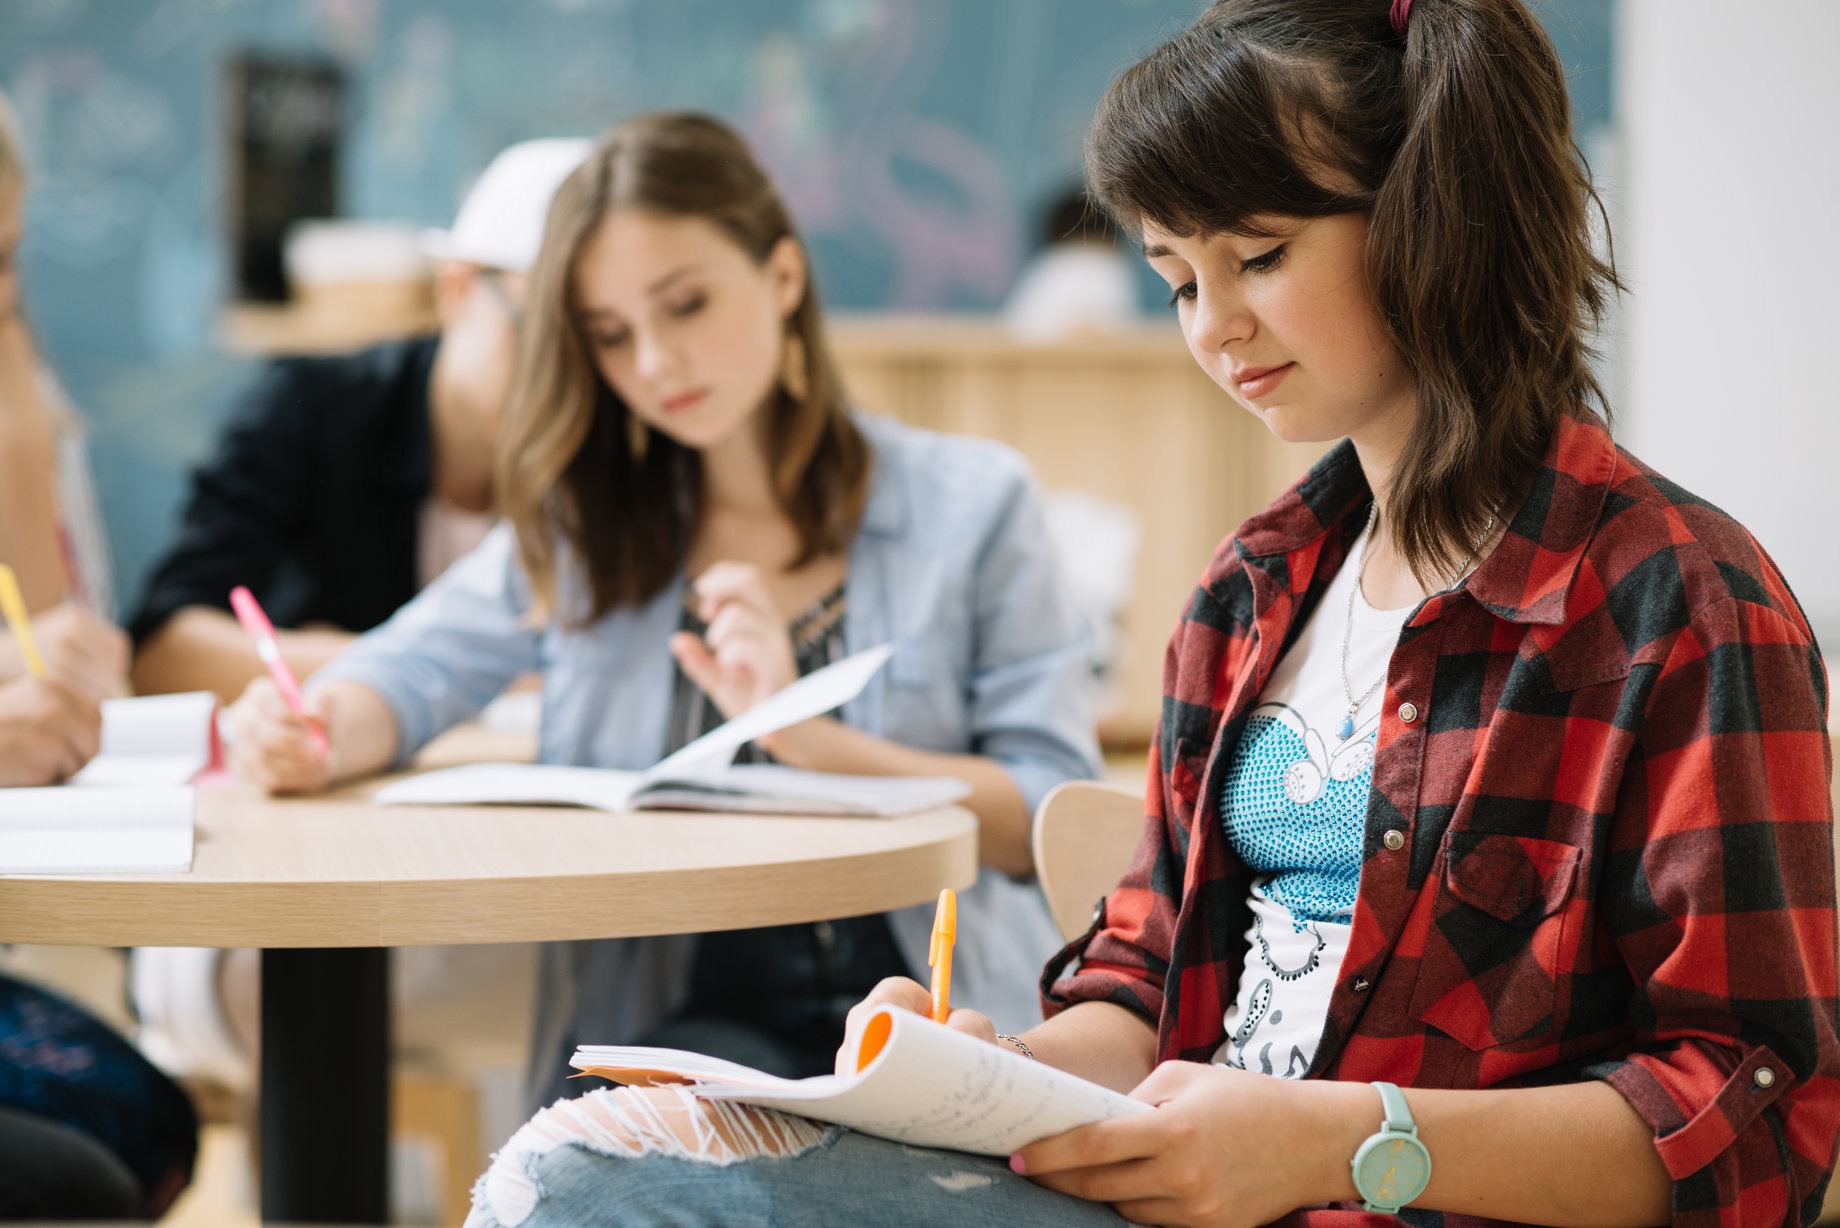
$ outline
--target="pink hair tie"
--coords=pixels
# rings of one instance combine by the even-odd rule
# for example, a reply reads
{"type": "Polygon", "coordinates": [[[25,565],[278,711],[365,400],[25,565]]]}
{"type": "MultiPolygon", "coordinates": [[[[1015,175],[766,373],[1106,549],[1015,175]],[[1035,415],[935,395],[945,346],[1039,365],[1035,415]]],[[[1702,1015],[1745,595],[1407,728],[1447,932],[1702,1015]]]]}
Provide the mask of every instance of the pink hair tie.
{"type": "Polygon", "coordinates": [[[1389,19],[1392,28],[1396,35],[1402,38],[1406,37],[1409,18],[1413,0],[1391,0],[1389,19]]]}

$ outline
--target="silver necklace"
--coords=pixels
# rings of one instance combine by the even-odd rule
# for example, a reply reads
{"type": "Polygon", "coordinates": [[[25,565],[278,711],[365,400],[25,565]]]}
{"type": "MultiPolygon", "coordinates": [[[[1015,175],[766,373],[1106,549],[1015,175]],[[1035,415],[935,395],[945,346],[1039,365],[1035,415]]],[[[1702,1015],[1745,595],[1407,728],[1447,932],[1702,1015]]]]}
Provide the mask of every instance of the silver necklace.
{"type": "Polygon", "coordinates": [[[1349,593],[1341,652],[1340,676],[1348,706],[1347,713],[1338,729],[1339,738],[1345,742],[1353,736],[1356,716],[1360,708],[1368,702],[1385,681],[1384,667],[1379,678],[1357,699],[1354,695],[1349,678],[1348,662],[1356,597],[1360,589],[1368,548],[1377,520],[1378,506],[1376,502],[1370,505],[1370,514],[1362,534],[1356,560],[1356,569],[1349,593]]]}
{"type": "MultiPolygon", "coordinates": [[[[1383,666],[1380,676],[1358,699],[1354,696],[1348,666],[1355,602],[1360,591],[1368,548],[1377,522],[1378,504],[1370,504],[1370,514],[1362,534],[1357,555],[1354,581],[1350,588],[1341,651],[1341,680],[1349,708],[1338,729],[1338,736],[1344,742],[1353,736],[1357,713],[1374,695],[1384,683],[1386,671],[1383,666]]],[[[1468,572],[1475,561],[1481,544],[1486,544],[1493,530],[1496,516],[1490,514],[1478,546],[1473,548],[1457,571],[1449,587],[1454,587],[1468,572]]]]}

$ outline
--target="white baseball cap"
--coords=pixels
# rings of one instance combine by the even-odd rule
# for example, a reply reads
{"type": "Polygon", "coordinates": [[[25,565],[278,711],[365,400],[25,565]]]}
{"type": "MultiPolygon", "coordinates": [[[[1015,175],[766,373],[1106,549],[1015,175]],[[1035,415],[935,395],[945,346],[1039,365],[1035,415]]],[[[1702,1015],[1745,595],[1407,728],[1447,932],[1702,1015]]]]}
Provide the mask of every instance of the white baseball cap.
{"type": "Polygon", "coordinates": [[[583,162],[593,145],[588,139],[550,138],[524,141],[504,149],[486,167],[464,197],[451,230],[424,230],[421,245],[428,255],[522,273],[529,271],[536,262],[551,200],[562,182],[583,162]]]}

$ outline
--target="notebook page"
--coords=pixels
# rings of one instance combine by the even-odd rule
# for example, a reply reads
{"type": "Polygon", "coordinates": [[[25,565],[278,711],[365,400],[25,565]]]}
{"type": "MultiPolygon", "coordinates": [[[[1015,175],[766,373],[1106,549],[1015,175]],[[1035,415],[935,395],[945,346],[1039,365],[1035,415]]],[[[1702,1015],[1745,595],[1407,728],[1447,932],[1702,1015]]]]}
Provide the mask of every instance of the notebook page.
{"type": "Polygon", "coordinates": [[[193,855],[193,789],[183,787],[138,789],[127,794],[53,787],[6,790],[5,805],[0,808],[0,873],[151,872],[189,871],[193,855]]]}
{"type": "Polygon", "coordinates": [[[710,1085],[694,1088],[700,1098],[733,1100],[808,1115],[901,1142],[995,1156],[1009,1155],[1022,1146],[1085,1124],[1151,1110],[1151,1106],[906,1011],[885,1011],[891,1022],[890,1039],[873,1063],[852,1080],[827,1076],[803,1081],[788,1092],[710,1085]]]}
{"type": "Polygon", "coordinates": [[[489,762],[465,765],[414,776],[384,786],[371,796],[372,803],[387,805],[514,804],[568,804],[616,812],[627,809],[634,789],[643,781],[640,773],[568,766],[489,762]]]}
{"type": "Polygon", "coordinates": [[[893,653],[893,645],[884,645],[859,652],[805,675],[747,711],[679,749],[647,772],[648,777],[659,778],[687,773],[705,772],[731,765],[735,752],[754,739],[834,710],[855,697],[893,653]]]}
{"type": "Polygon", "coordinates": [[[211,764],[212,729],[216,708],[216,697],[207,691],[105,700],[101,704],[103,723],[98,755],[69,781],[67,785],[89,788],[157,787],[185,785],[211,764]]]}
{"type": "Polygon", "coordinates": [[[632,804],[643,808],[729,809],[760,813],[895,816],[929,810],[961,800],[970,793],[969,783],[950,777],[861,776],[809,771],[775,764],[747,764],[707,773],[653,779],[633,795],[632,804]]]}

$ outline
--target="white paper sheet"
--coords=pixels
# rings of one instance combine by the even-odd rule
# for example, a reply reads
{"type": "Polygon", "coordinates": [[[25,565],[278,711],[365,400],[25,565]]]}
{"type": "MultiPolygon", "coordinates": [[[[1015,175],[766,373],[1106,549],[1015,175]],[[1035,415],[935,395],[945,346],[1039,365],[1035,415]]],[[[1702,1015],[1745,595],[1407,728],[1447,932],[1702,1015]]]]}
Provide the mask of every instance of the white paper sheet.
{"type": "Polygon", "coordinates": [[[632,792],[645,780],[641,773],[566,766],[489,762],[472,764],[416,775],[380,788],[370,800],[381,805],[530,804],[568,804],[616,812],[626,810],[632,792]]]}
{"type": "Polygon", "coordinates": [[[194,791],[185,787],[117,790],[50,788],[0,790],[0,873],[150,872],[189,871],[194,845],[194,791]]]}
{"type": "Polygon", "coordinates": [[[883,645],[857,653],[807,674],[751,709],[688,744],[648,771],[647,776],[658,777],[692,774],[732,764],[734,754],[751,740],[832,711],[857,696],[893,653],[893,645],[883,645]]]}
{"type": "Polygon", "coordinates": [[[774,765],[741,765],[693,775],[670,776],[576,767],[492,762],[465,765],[415,776],[380,788],[370,799],[379,805],[554,804],[583,806],[612,812],[663,808],[808,815],[900,815],[934,808],[960,800],[971,791],[965,781],[943,777],[865,777],[805,771],[774,765]]]}
{"type": "Polygon", "coordinates": [[[216,709],[216,697],[208,691],[108,700],[102,702],[103,727],[99,753],[88,765],[69,780],[66,785],[87,788],[169,787],[187,784],[210,764],[212,728],[216,709]]]}
{"type": "MultiPolygon", "coordinates": [[[[787,1080],[700,1055],[635,1047],[580,1047],[570,1063],[577,1068],[609,1067],[677,1072],[700,1081],[691,1088],[696,1096],[777,1108],[905,1143],[997,1156],[1084,1124],[1152,1110],[1147,1104],[905,1011],[884,1009],[864,1022],[868,1029],[885,1017],[889,1037],[874,1060],[856,1075],[787,1080]]],[[[851,1038],[860,1046],[862,1032],[851,1038]]]]}

